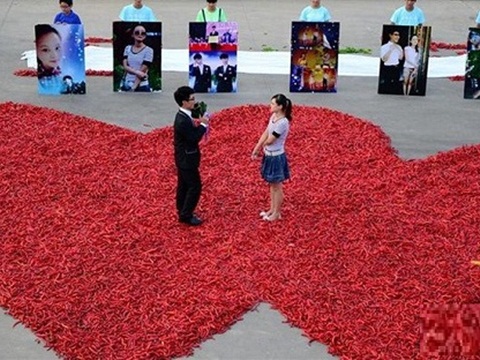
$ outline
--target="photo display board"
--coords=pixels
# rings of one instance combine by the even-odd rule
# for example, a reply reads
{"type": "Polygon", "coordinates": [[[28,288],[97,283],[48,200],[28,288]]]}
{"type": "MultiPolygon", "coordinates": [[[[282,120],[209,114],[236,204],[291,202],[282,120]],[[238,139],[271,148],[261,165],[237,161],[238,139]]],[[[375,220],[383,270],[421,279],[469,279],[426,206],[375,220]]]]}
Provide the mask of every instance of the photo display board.
{"type": "Polygon", "coordinates": [[[52,25],[48,24],[39,24],[35,26],[35,38],[37,63],[38,93],[46,95],[75,94],[85,94],[86,90],[84,29],[82,25],[56,24],[52,25]]]}
{"type": "Polygon", "coordinates": [[[292,22],[291,37],[291,49],[290,92],[327,92],[336,93],[337,87],[339,40],[340,24],[337,22],[292,22]]]}
{"type": "Polygon", "coordinates": [[[467,42],[467,55],[465,75],[464,92],[464,99],[480,99],[480,28],[470,28],[468,37],[467,42]]]}
{"type": "Polygon", "coordinates": [[[162,88],[161,57],[162,45],[162,22],[119,22],[113,22],[113,90],[116,92],[160,92],[162,88]]]}
{"type": "Polygon", "coordinates": [[[237,60],[238,38],[238,24],[235,22],[191,22],[189,26],[189,86],[193,88],[197,93],[234,93],[238,91],[237,60]]]}
{"type": "Polygon", "coordinates": [[[425,96],[428,70],[429,49],[431,40],[431,27],[421,26],[410,26],[384,25],[382,33],[382,44],[380,50],[380,66],[378,94],[412,95],[425,96]]]}

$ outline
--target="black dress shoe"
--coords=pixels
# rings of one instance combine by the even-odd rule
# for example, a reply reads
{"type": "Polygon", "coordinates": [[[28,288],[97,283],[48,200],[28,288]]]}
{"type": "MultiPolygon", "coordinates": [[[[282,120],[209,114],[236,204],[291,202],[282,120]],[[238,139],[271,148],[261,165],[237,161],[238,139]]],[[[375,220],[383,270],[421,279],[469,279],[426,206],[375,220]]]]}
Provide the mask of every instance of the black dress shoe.
{"type": "Polygon", "coordinates": [[[180,222],[188,225],[195,226],[201,225],[203,222],[203,220],[198,217],[194,215],[193,216],[187,219],[180,219],[180,222]]]}

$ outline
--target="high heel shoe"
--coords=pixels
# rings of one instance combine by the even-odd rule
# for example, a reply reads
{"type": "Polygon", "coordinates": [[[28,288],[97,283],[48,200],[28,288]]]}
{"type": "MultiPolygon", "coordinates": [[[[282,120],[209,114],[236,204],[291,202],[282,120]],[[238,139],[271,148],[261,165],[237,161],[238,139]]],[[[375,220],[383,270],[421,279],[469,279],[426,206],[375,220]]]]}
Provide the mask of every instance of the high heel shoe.
{"type": "Polygon", "coordinates": [[[258,214],[261,215],[259,216],[263,218],[270,215],[271,213],[268,211],[262,211],[258,214]]]}

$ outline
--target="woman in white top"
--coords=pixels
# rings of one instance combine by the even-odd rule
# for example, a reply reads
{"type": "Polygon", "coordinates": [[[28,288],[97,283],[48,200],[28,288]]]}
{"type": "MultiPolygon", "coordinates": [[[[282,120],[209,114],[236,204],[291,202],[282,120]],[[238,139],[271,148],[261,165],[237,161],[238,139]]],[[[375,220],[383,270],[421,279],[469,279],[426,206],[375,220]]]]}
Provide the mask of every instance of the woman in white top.
{"type": "Polygon", "coordinates": [[[281,219],[281,207],[284,198],[282,185],[283,181],[289,179],[290,175],[288,163],[285,151],[285,142],[288,135],[290,125],[292,108],[292,101],[282,94],[276,94],[271,99],[270,108],[271,116],[267,127],[260,137],[251,155],[252,159],[256,159],[262,149],[263,155],[261,167],[262,178],[270,185],[270,209],[266,211],[261,211],[260,215],[264,221],[275,221],[281,219]]]}
{"type": "Polygon", "coordinates": [[[410,45],[404,48],[404,58],[405,60],[404,65],[403,76],[404,80],[403,87],[403,91],[404,95],[409,95],[411,90],[412,85],[414,81],[417,76],[419,63],[419,59],[420,55],[418,49],[418,38],[415,34],[410,41],[410,45]]]}
{"type": "Polygon", "coordinates": [[[146,45],[144,42],[147,36],[146,29],[142,25],[138,25],[134,28],[132,36],[135,44],[126,46],[123,56],[123,67],[125,71],[125,75],[121,85],[121,91],[150,92],[151,90],[148,79],[148,71],[151,65],[152,65],[154,53],[152,48],[146,45]]]}

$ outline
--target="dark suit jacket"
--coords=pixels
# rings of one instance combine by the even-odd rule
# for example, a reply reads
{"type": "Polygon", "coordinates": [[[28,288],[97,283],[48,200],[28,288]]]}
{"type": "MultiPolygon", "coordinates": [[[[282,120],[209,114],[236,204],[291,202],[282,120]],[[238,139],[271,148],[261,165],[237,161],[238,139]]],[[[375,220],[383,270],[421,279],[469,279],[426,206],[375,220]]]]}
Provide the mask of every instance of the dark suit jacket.
{"type": "Polygon", "coordinates": [[[201,75],[199,68],[190,64],[190,75],[195,77],[194,88],[195,92],[208,92],[211,87],[212,74],[210,66],[203,64],[202,73],[201,75]]]}
{"type": "Polygon", "coordinates": [[[228,64],[225,72],[222,64],[215,71],[215,76],[217,80],[217,92],[233,92],[233,81],[236,76],[236,67],[228,64]]]}
{"type": "Polygon", "coordinates": [[[178,168],[185,169],[199,168],[201,154],[200,153],[199,143],[206,130],[205,126],[196,126],[188,115],[179,110],[176,115],[174,123],[174,151],[175,163],[178,168]]]}

